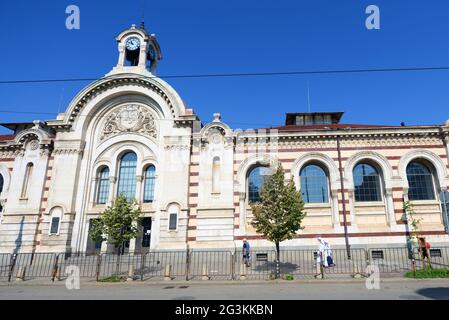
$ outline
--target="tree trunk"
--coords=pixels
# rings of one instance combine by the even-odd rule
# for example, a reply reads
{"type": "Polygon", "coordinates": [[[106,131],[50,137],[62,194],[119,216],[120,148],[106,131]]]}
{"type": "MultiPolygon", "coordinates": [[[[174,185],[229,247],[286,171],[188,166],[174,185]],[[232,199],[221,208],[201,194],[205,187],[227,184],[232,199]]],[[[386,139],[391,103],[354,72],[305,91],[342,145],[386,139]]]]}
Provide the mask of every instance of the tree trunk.
{"type": "Polygon", "coordinates": [[[280,245],[279,241],[277,241],[275,242],[276,248],[276,278],[279,278],[280,276],[280,245]]]}
{"type": "Polygon", "coordinates": [[[277,241],[275,242],[276,248],[276,260],[279,261],[280,259],[280,245],[279,241],[277,241]]]}
{"type": "Polygon", "coordinates": [[[120,270],[120,264],[122,248],[122,245],[119,245],[117,249],[117,256],[116,269],[116,273],[115,273],[118,277],[120,270]]]}

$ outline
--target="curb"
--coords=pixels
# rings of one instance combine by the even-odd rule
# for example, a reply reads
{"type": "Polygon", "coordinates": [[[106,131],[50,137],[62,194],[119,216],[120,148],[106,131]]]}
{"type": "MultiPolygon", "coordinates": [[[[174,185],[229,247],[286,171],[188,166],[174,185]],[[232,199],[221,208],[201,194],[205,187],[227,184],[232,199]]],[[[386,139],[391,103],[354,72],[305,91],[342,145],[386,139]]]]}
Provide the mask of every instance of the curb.
{"type": "MultiPolygon", "coordinates": [[[[81,281],[80,284],[83,285],[100,287],[117,286],[165,286],[169,287],[174,286],[210,286],[233,285],[250,285],[271,284],[276,285],[295,284],[299,285],[304,284],[324,284],[365,283],[366,277],[361,279],[315,279],[285,280],[246,280],[224,281],[220,280],[214,281],[203,281],[199,280],[187,281],[128,281],[116,283],[108,283],[92,281],[81,281]]],[[[0,287],[16,287],[39,286],[65,286],[65,281],[45,282],[26,281],[22,282],[0,282],[0,287]]],[[[415,279],[400,277],[396,277],[394,278],[388,278],[380,279],[381,283],[401,283],[424,282],[449,282],[449,279],[441,278],[415,279]]]]}

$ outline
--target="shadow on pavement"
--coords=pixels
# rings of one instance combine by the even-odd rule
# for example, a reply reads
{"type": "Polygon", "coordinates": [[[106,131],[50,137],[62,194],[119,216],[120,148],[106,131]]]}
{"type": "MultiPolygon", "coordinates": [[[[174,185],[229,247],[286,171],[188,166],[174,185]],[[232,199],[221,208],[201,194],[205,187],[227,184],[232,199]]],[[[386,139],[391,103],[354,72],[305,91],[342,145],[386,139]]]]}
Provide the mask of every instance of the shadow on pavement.
{"type": "Polygon", "coordinates": [[[428,298],[432,299],[441,300],[449,300],[449,288],[445,287],[439,287],[435,288],[425,288],[417,290],[416,293],[428,298]]]}

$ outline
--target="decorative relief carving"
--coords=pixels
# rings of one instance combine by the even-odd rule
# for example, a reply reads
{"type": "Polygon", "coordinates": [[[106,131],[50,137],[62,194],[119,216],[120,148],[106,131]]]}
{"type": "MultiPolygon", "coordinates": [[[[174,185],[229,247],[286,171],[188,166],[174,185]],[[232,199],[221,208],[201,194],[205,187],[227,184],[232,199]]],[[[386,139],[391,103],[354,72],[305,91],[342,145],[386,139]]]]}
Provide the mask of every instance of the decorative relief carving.
{"type": "Polygon", "coordinates": [[[127,105],[109,115],[104,126],[100,139],[103,140],[112,136],[125,132],[141,133],[149,136],[155,138],[157,137],[157,133],[154,116],[144,107],[136,105],[127,105]]]}
{"type": "Polygon", "coordinates": [[[55,144],[54,154],[82,154],[84,150],[85,142],[80,140],[57,140],[56,139],[55,144]]]}
{"type": "Polygon", "coordinates": [[[33,140],[29,142],[29,146],[30,150],[37,150],[39,147],[39,141],[37,140],[33,140]]]}

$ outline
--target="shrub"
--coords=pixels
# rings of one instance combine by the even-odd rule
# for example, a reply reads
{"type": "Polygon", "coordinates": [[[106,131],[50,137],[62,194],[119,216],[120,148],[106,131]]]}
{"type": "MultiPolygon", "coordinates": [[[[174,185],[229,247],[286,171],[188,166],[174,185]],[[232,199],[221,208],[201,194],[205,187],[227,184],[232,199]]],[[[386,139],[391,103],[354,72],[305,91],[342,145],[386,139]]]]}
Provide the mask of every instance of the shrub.
{"type": "Polygon", "coordinates": [[[97,280],[99,281],[97,282],[119,282],[124,281],[126,280],[122,277],[118,275],[115,274],[110,277],[105,278],[97,280]]]}
{"type": "Polygon", "coordinates": [[[404,277],[420,279],[431,278],[449,278],[449,269],[435,269],[428,267],[427,268],[419,269],[414,272],[412,271],[406,273],[404,277]]]}
{"type": "Polygon", "coordinates": [[[291,281],[289,280],[294,280],[294,276],[290,274],[285,274],[287,275],[283,275],[282,278],[283,280],[287,280],[291,281]]]}

